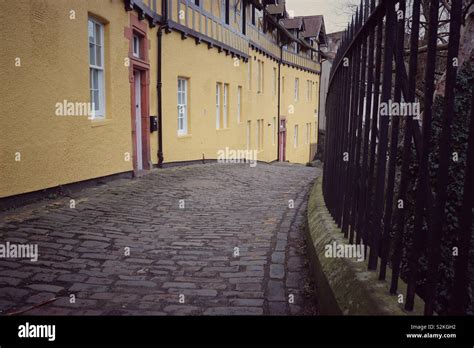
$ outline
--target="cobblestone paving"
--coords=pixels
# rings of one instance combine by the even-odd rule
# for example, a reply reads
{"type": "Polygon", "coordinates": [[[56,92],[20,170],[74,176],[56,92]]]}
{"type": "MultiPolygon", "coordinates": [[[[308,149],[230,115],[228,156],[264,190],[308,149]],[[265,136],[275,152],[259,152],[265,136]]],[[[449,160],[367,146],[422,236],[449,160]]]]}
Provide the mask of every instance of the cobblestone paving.
{"type": "Polygon", "coordinates": [[[287,164],[258,164],[255,169],[245,165],[206,164],[163,169],[134,180],[122,180],[82,191],[69,197],[48,200],[0,215],[0,243],[38,244],[39,260],[0,259],[0,314],[16,313],[35,315],[305,315],[317,314],[309,272],[304,235],[302,229],[310,185],[319,173],[319,169],[287,164]],[[75,209],[70,206],[71,197],[75,200],[75,209]],[[290,208],[290,200],[294,200],[294,208],[290,208]]]}

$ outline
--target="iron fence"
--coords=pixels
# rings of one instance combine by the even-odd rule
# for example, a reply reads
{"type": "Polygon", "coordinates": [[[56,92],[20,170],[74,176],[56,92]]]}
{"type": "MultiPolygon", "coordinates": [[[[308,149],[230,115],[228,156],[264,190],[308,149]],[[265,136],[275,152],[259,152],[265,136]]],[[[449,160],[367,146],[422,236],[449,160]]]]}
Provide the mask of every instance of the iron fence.
{"type": "Polygon", "coordinates": [[[365,244],[368,255],[368,270],[379,271],[379,279],[390,281],[390,293],[398,294],[400,278],[408,285],[403,304],[407,311],[413,310],[416,293],[424,300],[425,315],[442,314],[465,314],[469,305],[469,257],[472,229],[474,146],[474,122],[472,89],[469,93],[469,106],[467,110],[456,107],[457,81],[460,69],[458,56],[464,8],[462,0],[454,0],[450,2],[413,0],[363,0],[346,31],[331,72],[327,101],[327,125],[323,191],[327,207],[349,243],[365,244]],[[459,140],[453,123],[461,112],[468,121],[462,149],[457,159],[453,151],[454,139],[459,140]],[[458,207],[451,212],[451,176],[459,173],[463,176],[461,185],[456,184],[461,199],[458,207]],[[437,93],[440,85],[444,88],[444,93],[437,93]],[[387,274],[387,266],[391,269],[390,280],[387,274]]]}

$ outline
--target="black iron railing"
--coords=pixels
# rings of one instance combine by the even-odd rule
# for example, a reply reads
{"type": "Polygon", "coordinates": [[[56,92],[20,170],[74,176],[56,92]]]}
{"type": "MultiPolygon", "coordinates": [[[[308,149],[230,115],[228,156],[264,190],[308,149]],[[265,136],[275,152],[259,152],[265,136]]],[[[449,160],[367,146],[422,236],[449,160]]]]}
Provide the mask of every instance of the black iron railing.
{"type": "Polygon", "coordinates": [[[331,72],[327,103],[327,126],[323,192],[328,209],[350,243],[363,243],[368,249],[368,269],[378,271],[380,280],[387,279],[387,266],[391,268],[390,293],[398,294],[400,278],[408,284],[404,300],[406,310],[413,311],[415,295],[419,295],[425,302],[425,314],[465,314],[470,304],[469,291],[469,256],[472,228],[474,145],[474,125],[472,87],[468,88],[468,108],[457,107],[457,94],[463,94],[458,79],[461,68],[458,55],[465,1],[379,0],[364,0],[346,31],[331,72]],[[461,119],[465,120],[464,128],[458,125],[461,119]],[[459,129],[464,130],[463,136],[458,136],[459,129]]]}

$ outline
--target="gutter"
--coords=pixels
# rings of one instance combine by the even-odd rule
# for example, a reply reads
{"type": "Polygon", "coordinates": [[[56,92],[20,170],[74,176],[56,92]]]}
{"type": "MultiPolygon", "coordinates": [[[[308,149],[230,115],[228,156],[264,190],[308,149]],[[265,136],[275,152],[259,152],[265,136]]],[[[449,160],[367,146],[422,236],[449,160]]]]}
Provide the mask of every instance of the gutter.
{"type": "Polygon", "coordinates": [[[163,167],[164,158],[163,153],[163,121],[162,88],[162,46],[163,30],[166,30],[168,27],[168,12],[167,1],[162,1],[162,12],[163,24],[160,25],[157,32],[157,96],[158,130],[158,150],[157,154],[158,160],[158,167],[161,168],[163,167]]]}
{"type": "Polygon", "coordinates": [[[280,129],[281,109],[281,66],[283,58],[283,47],[284,46],[280,45],[280,58],[278,64],[278,107],[277,105],[278,110],[277,119],[278,117],[277,128],[277,143],[278,141],[277,148],[277,160],[280,161],[280,155],[281,151],[280,146],[280,129]]]}

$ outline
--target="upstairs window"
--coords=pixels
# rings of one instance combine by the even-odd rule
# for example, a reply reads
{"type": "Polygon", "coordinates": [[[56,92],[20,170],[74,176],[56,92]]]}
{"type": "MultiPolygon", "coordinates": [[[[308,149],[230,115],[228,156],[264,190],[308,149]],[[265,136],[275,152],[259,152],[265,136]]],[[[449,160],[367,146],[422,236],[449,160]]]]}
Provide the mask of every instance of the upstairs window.
{"type": "Polygon", "coordinates": [[[257,62],[258,64],[257,69],[257,80],[258,78],[257,85],[257,93],[262,94],[264,93],[264,62],[260,60],[258,60],[257,62]]]}
{"type": "Polygon", "coordinates": [[[254,6],[255,5],[251,5],[251,21],[253,26],[257,25],[256,24],[256,10],[254,6]]]}
{"type": "Polygon", "coordinates": [[[225,24],[229,25],[230,23],[230,0],[221,0],[221,10],[223,18],[225,22],[225,24]]]}
{"type": "Polygon", "coordinates": [[[133,37],[133,56],[139,58],[141,57],[141,48],[140,50],[141,43],[141,39],[138,35],[134,34],[133,37]]]}
{"type": "Polygon", "coordinates": [[[93,112],[93,118],[105,118],[105,93],[104,70],[104,25],[93,18],[88,18],[88,25],[89,47],[89,59],[90,81],[90,96],[93,112]]]}
{"type": "Polygon", "coordinates": [[[294,100],[297,101],[299,100],[299,78],[295,78],[295,85],[294,96],[294,100]]]}
{"type": "Polygon", "coordinates": [[[241,5],[242,23],[242,32],[245,36],[246,34],[246,27],[247,23],[245,7],[243,0],[241,0],[241,5]]]}

